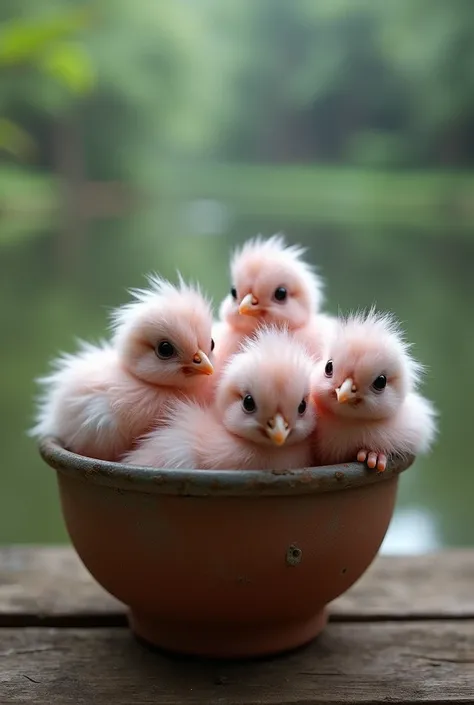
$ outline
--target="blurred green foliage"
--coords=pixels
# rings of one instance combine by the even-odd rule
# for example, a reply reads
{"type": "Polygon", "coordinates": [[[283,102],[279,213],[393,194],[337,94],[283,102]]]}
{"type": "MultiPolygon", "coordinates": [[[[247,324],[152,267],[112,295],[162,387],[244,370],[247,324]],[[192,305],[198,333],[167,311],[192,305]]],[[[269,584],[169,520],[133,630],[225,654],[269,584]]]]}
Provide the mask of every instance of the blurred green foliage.
{"type": "Polygon", "coordinates": [[[80,104],[81,134],[89,176],[94,179],[124,179],[149,187],[157,164],[171,154],[189,158],[204,153],[211,158],[262,161],[342,162],[377,168],[462,166],[473,162],[474,141],[469,128],[474,118],[474,16],[470,0],[383,0],[299,0],[290,4],[285,0],[213,0],[165,2],[150,0],[104,0],[88,6],[78,0],[4,0],[0,7],[0,107],[1,115],[42,143],[36,158],[21,136],[4,125],[0,135],[4,149],[9,140],[13,154],[31,159],[31,164],[46,170],[53,168],[47,136],[58,116],[80,104]]]}
{"type": "MultiPolygon", "coordinates": [[[[469,204],[471,183],[452,173],[470,165],[474,158],[474,134],[470,128],[474,118],[474,14],[469,0],[336,0],[227,0],[160,2],[153,0],[102,0],[91,5],[78,0],[4,0],[0,6],[0,159],[0,168],[8,180],[12,164],[22,163],[24,173],[50,174],[59,171],[58,156],[72,137],[57,141],[61,126],[74,122],[73,137],[80,154],[82,180],[125,182],[153,201],[179,194],[181,185],[194,184],[197,197],[214,182],[216,198],[222,190],[219,162],[319,165],[310,179],[306,165],[292,183],[301,185],[301,198],[275,198],[272,206],[296,217],[364,218],[364,212],[383,220],[404,217],[411,223],[437,223],[448,217],[471,223],[473,214],[469,204]],[[347,179],[341,165],[374,174],[347,179]],[[170,186],[168,173],[179,163],[183,177],[170,186]],[[407,178],[403,189],[395,172],[416,171],[416,177],[407,178]],[[199,172],[204,158],[209,178],[185,177],[199,172]],[[427,172],[444,169],[442,178],[427,172]],[[320,170],[332,166],[327,179],[320,170]]],[[[247,207],[253,213],[252,199],[262,205],[272,194],[267,171],[229,170],[226,189],[233,188],[237,208],[243,207],[238,195],[249,173],[247,207]]],[[[56,217],[63,193],[54,186],[55,198],[37,213],[40,219],[56,217]]],[[[25,214],[33,212],[27,180],[22,192],[25,214]]],[[[7,193],[0,194],[0,209],[4,209],[7,193]]],[[[20,187],[18,168],[11,176],[20,187]]],[[[29,215],[21,232],[29,228],[29,215]]]]}
{"type": "MultiPolygon", "coordinates": [[[[92,63],[82,44],[70,40],[88,24],[89,13],[82,9],[33,19],[22,17],[4,20],[0,25],[0,108],[7,111],[20,99],[27,103],[31,100],[33,106],[35,94],[39,99],[39,104],[44,110],[48,105],[57,112],[64,108],[64,103],[76,96],[83,96],[93,87],[94,77],[92,63]],[[35,87],[35,91],[30,95],[29,90],[35,87]]],[[[0,137],[0,147],[11,152],[16,156],[26,158],[33,152],[31,139],[24,130],[9,119],[4,117],[1,122],[0,137]]]]}
{"type": "Polygon", "coordinates": [[[211,13],[220,16],[219,28],[234,51],[234,101],[240,111],[225,136],[223,145],[234,158],[264,160],[293,160],[360,163],[380,167],[460,165],[473,163],[474,144],[469,127],[474,117],[474,14],[469,0],[383,0],[300,0],[290,3],[285,0],[244,0],[227,3],[210,0],[211,13]]]}

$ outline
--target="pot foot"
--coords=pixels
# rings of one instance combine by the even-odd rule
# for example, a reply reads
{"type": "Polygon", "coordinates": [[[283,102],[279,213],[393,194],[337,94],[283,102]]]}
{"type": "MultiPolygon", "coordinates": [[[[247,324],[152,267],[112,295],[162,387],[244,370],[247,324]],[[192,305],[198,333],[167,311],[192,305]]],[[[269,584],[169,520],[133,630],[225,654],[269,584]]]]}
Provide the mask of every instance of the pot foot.
{"type": "Polygon", "coordinates": [[[308,619],[277,624],[242,625],[241,624],[219,625],[181,623],[163,620],[151,615],[131,610],[128,616],[130,628],[139,641],[152,648],[177,654],[209,658],[236,659],[255,658],[275,655],[301,647],[313,640],[324,628],[327,622],[327,611],[323,609],[308,619]]]}

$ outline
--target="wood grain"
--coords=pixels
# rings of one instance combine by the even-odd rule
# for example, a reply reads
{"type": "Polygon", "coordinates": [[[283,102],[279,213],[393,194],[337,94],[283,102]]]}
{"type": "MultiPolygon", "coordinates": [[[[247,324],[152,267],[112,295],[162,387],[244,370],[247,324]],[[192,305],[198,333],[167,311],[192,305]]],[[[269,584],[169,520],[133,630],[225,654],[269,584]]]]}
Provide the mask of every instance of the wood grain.
{"type": "Polygon", "coordinates": [[[405,619],[474,618],[474,550],[447,550],[437,553],[409,557],[385,556],[377,558],[362,578],[348,592],[333,603],[332,608],[333,615],[345,619],[405,619]]]}
{"type": "Polygon", "coordinates": [[[0,703],[18,703],[76,705],[83,703],[178,705],[314,705],[322,703],[409,703],[474,702],[474,621],[453,621],[440,622],[334,623],[309,647],[282,658],[241,664],[177,659],[150,651],[136,642],[127,629],[119,628],[75,630],[48,628],[0,629],[0,703]]]}
{"type": "MultiPolygon", "coordinates": [[[[474,551],[459,550],[414,557],[379,557],[354,587],[331,605],[332,619],[345,621],[395,619],[474,619],[474,551]]],[[[0,626],[31,625],[108,626],[125,624],[124,607],[96,584],[70,547],[17,547],[0,549],[0,626]]]]}
{"type": "Polygon", "coordinates": [[[104,625],[125,624],[124,607],[97,584],[83,565],[71,547],[9,547],[0,549],[0,626],[39,624],[95,624],[97,619],[104,625]]]}

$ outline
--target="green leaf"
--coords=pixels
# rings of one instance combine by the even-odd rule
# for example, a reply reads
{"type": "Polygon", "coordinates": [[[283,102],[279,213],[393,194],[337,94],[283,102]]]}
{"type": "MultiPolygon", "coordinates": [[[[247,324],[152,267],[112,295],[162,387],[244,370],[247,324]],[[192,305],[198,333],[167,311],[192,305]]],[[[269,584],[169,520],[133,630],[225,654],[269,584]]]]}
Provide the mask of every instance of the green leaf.
{"type": "Polygon", "coordinates": [[[82,45],[70,42],[56,43],[45,56],[41,60],[39,66],[46,74],[55,79],[62,84],[73,93],[82,95],[90,91],[95,83],[95,74],[91,58],[82,45]]]}
{"type": "Polygon", "coordinates": [[[90,8],[83,8],[55,18],[28,20],[14,20],[3,23],[0,27],[0,65],[12,65],[32,60],[42,53],[50,44],[69,36],[86,26],[89,22],[90,16],[90,8]]]}

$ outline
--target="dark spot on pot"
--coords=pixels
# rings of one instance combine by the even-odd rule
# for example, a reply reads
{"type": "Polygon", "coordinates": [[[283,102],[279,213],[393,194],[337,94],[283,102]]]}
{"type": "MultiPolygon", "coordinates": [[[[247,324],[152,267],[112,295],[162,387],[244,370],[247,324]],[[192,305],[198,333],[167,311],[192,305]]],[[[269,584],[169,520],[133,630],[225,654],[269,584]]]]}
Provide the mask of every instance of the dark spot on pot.
{"type": "Polygon", "coordinates": [[[296,566],[301,562],[302,558],[302,550],[297,546],[292,544],[287,550],[286,557],[286,561],[288,565],[292,566],[296,566]]]}
{"type": "Polygon", "coordinates": [[[336,471],[335,474],[335,476],[336,480],[340,481],[344,479],[345,477],[344,473],[340,471],[336,471]]]}
{"type": "Polygon", "coordinates": [[[347,572],[347,568],[346,567],[342,568],[341,573],[341,574],[345,574],[347,572]]]}
{"type": "Polygon", "coordinates": [[[249,578],[245,576],[238,576],[237,578],[237,582],[240,584],[247,584],[251,582],[249,578]]]}

